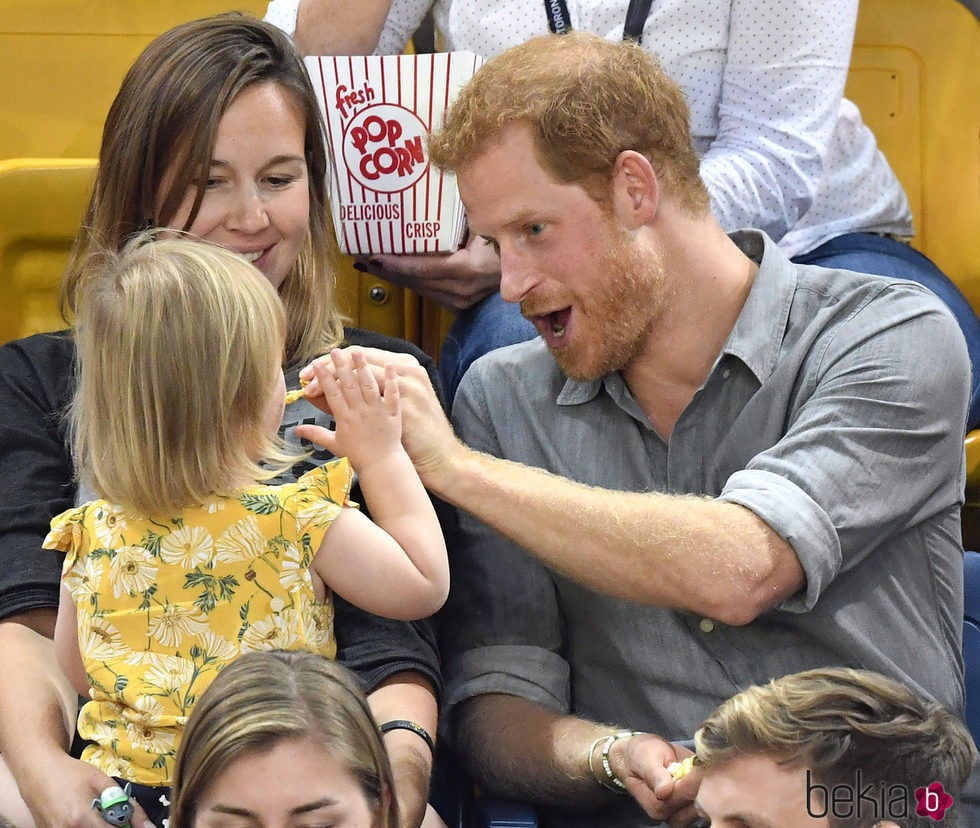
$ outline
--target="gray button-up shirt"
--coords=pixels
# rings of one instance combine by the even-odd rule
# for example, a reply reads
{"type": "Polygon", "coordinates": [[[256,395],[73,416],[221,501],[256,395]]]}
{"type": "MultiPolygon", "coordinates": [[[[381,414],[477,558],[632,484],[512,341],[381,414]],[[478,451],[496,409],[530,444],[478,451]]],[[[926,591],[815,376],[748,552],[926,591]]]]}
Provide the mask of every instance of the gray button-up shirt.
{"type": "MultiPolygon", "coordinates": [[[[792,545],[806,574],[806,589],[744,626],[601,595],[545,568],[523,550],[465,514],[451,550],[453,583],[442,629],[448,704],[482,693],[504,693],[525,697],[551,709],[681,740],[688,739],[715,705],[750,684],[823,664],[859,666],[885,673],[957,709],[962,709],[962,553],[959,518],[964,482],[963,440],[971,373],[964,340],[952,315],[930,292],[911,282],[792,264],[763,233],[741,232],[732,237],[761,266],[745,306],[705,382],[679,417],[667,442],[656,432],[618,373],[585,384],[565,379],[540,339],[496,351],[476,362],[461,384],[453,409],[453,423],[464,441],[480,450],[606,489],[700,494],[740,504],[755,512],[792,545]]],[[[603,824],[650,824],[633,812],[603,824]]],[[[600,823],[563,815],[562,825],[600,823]]]]}

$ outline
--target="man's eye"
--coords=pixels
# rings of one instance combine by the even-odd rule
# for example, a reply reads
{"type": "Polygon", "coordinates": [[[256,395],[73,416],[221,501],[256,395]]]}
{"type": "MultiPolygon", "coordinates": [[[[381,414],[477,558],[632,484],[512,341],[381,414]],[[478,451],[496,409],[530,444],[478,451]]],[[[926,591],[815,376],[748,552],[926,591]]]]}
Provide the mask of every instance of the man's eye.
{"type": "Polygon", "coordinates": [[[544,226],[542,223],[534,223],[527,226],[529,227],[527,228],[529,235],[538,235],[543,232],[544,226]]]}

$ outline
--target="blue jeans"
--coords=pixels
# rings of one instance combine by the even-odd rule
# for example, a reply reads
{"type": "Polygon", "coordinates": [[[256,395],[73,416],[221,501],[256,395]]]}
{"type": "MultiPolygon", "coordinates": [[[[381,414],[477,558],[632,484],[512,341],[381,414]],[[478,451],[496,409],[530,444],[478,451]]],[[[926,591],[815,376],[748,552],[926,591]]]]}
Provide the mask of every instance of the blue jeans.
{"type": "MultiPolygon", "coordinates": [[[[853,233],[836,237],[813,250],[794,258],[794,262],[882,275],[910,280],[928,287],[946,303],[958,321],[965,337],[973,371],[968,426],[973,429],[980,421],[980,320],[958,288],[926,257],[911,247],[893,239],[867,233],[853,233]]],[[[451,403],[463,374],[475,359],[497,348],[532,339],[537,335],[533,326],[521,316],[518,305],[504,302],[497,292],[477,305],[459,314],[447,335],[440,354],[439,373],[447,399],[451,403]]]]}

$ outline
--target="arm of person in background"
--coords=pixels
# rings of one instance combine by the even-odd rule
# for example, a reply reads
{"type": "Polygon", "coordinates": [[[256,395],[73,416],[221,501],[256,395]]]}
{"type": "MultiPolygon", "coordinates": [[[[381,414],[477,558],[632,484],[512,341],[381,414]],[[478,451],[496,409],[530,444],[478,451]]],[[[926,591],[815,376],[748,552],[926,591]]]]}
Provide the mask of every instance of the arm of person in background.
{"type": "Polygon", "coordinates": [[[348,55],[399,54],[403,52],[428,10],[431,0],[364,0],[358,3],[347,0],[271,0],[264,18],[292,36],[302,55],[348,55]]]}
{"type": "Polygon", "coordinates": [[[392,0],[301,0],[297,13],[294,40],[302,55],[368,55],[374,52],[392,0]]]}
{"type": "MultiPolygon", "coordinates": [[[[746,227],[762,229],[778,242],[811,206],[823,173],[823,166],[836,125],[850,61],[859,0],[731,0],[727,55],[723,71],[713,140],[701,159],[700,173],[711,195],[712,212],[726,231],[746,227]]],[[[693,100],[692,111],[698,110],[698,100],[693,100]]],[[[697,117],[691,127],[697,130],[697,117]]]]}

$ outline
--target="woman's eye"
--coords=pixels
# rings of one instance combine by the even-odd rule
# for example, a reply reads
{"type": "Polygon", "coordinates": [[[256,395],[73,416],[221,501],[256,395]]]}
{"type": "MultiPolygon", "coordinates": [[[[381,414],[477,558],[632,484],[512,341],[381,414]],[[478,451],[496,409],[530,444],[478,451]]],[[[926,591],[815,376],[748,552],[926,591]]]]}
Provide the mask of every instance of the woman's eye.
{"type": "Polygon", "coordinates": [[[492,248],[499,257],[500,251],[500,247],[498,242],[494,239],[484,237],[484,243],[492,248]]]}
{"type": "Polygon", "coordinates": [[[291,176],[281,175],[269,176],[266,180],[270,186],[278,188],[287,186],[295,181],[295,178],[291,176]]]}

